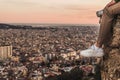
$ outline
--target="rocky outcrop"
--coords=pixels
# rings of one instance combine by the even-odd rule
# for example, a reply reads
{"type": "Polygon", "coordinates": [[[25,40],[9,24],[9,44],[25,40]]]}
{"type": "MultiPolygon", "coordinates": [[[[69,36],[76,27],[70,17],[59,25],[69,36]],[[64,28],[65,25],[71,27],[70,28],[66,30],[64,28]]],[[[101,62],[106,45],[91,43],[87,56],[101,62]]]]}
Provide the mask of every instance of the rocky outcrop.
{"type": "Polygon", "coordinates": [[[102,69],[102,76],[103,80],[120,80],[120,16],[117,16],[113,25],[113,34],[111,38],[111,39],[108,40],[110,41],[105,44],[105,48],[104,49],[106,54],[104,58],[102,69]]]}

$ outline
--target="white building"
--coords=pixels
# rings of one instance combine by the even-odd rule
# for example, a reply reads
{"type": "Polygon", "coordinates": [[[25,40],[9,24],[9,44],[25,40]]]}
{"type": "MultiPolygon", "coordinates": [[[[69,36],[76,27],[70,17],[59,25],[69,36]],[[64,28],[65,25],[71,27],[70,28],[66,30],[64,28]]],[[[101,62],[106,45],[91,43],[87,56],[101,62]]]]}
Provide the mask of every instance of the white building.
{"type": "Polygon", "coordinates": [[[0,46],[0,58],[2,59],[6,59],[12,56],[12,46],[0,46]]]}

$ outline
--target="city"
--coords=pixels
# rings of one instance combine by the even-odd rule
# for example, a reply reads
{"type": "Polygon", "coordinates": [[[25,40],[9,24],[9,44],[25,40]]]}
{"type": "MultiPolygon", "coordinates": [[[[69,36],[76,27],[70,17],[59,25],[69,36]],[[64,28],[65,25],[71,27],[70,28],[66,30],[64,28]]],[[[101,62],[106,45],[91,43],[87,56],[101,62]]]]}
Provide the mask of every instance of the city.
{"type": "MultiPolygon", "coordinates": [[[[33,29],[30,27],[25,28],[27,29],[11,29],[13,28],[0,29],[0,55],[1,55],[0,62],[0,80],[95,80],[96,74],[95,67],[96,69],[97,64],[99,64],[99,59],[97,58],[84,58],[80,55],[80,51],[87,48],[96,41],[98,33],[98,27],[96,26],[74,26],[54,27],[48,26],[50,27],[45,27],[37,29],[33,29]],[[72,77],[74,75],[77,77],[72,77]],[[70,77],[66,77],[68,76],[72,76],[70,77]]],[[[99,74],[98,71],[97,74],[99,74]]]]}

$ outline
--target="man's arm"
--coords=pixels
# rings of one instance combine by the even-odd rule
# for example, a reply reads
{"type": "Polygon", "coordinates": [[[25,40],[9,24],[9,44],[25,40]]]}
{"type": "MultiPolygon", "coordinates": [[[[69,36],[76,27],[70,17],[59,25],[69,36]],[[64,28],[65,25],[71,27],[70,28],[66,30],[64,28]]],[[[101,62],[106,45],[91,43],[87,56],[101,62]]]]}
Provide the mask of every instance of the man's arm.
{"type": "Polygon", "coordinates": [[[106,5],[108,7],[109,7],[115,4],[116,4],[115,0],[113,0],[106,5]]]}

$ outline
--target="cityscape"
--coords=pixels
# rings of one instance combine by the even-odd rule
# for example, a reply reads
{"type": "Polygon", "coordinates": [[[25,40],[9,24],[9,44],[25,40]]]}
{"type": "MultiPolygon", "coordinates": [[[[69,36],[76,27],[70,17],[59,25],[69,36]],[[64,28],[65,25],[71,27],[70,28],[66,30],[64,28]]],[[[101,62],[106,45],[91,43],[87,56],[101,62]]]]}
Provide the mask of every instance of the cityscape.
{"type": "Polygon", "coordinates": [[[99,27],[97,26],[92,26],[72,25],[58,25],[57,27],[53,25],[36,27],[19,25],[14,25],[0,24],[0,75],[0,80],[99,80],[101,75],[100,74],[100,70],[98,65],[101,59],[97,58],[85,58],[81,56],[80,55],[80,51],[84,49],[88,48],[96,41],[99,27]]]}
{"type": "Polygon", "coordinates": [[[120,0],[63,0],[0,0],[0,11],[1,9],[0,16],[0,80],[120,80],[120,40],[120,14],[119,10],[120,6],[119,7],[120,0]]]}

